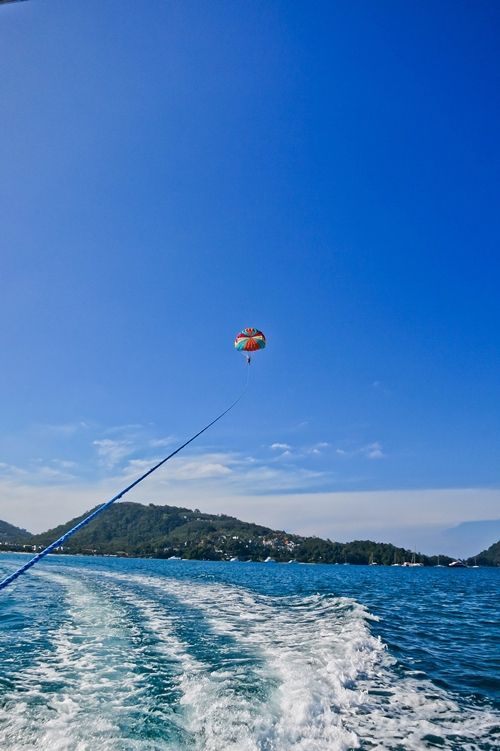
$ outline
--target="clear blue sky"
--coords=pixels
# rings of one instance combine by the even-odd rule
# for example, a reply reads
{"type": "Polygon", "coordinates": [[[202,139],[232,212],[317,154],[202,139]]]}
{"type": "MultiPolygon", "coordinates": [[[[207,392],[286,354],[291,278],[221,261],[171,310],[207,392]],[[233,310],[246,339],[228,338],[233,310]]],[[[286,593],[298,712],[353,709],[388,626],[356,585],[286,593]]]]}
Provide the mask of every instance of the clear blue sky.
{"type": "MultiPolygon", "coordinates": [[[[0,517],[42,528],[22,499],[9,511],[19,487],[50,488],[61,482],[68,496],[86,486],[77,511],[94,505],[92,480],[114,479],[155,455],[158,445],[190,434],[239,393],[245,364],[232,349],[234,334],[245,325],[260,326],[268,336],[269,348],[255,359],[247,401],[189,455],[214,490],[228,496],[299,494],[456,489],[496,490],[499,486],[500,338],[499,186],[500,6],[497,2],[212,2],[34,0],[1,7],[1,276],[0,461],[5,475],[0,517]]],[[[318,534],[336,535],[335,504],[313,524],[318,534]]],[[[492,509],[477,502],[475,516],[450,516],[450,522],[492,518],[492,509]]],[[[251,499],[221,508],[252,520],[251,499]]],[[[189,475],[183,490],[202,507],[206,484],[189,491],[189,475]]],[[[310,520],[289,517],[284,506],[281,526],[306,527],[310,520]]],[[[166,504],[177,500],[166,491],[153,499],[166,504]]],[[[371,531],[354,522],[345,535],[371,531]]],[[[400,524],[406,523],[403,495],[400,524]]]]}

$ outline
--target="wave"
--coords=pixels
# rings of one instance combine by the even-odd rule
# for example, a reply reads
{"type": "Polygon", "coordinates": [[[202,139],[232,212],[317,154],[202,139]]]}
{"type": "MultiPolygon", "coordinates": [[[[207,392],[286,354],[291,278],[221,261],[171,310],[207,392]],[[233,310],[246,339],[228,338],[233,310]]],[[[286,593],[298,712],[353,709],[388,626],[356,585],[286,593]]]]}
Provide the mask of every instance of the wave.
{"type": "Polygon", "coordinates": [[[371,614],[354,600],[326,595],[271,597],[230,585],[135,574],[131,575],[75,568],[63,573],[43,572],[36,575],[62,591],[63,620],[50,635],[50,647],[41,653],[7,694],[0,715],[5,751],[22,751],[33,748],[60,751],[83,751],[96,747],[105,751],[281,751],[416,750],[434,747],[472,751],[495,748],[494,729],[499,719],[489,710],[459,705],[452,695],[437,687],[421,674],[403,675],[381,640],[370,632],[371,614]]]}
{"type": "Polygon", "coordinates": [[[261,596],[228,585],[191,583],[166,578],[133,576],[142,584],[172,594],[204,612],[211,627],[219,633],[231,635],[245,645],[252,645],[264,657],[269,673],[276,678],[277,688],[271,702],[272,721],[259,738],[257,748],[266,751],[324,751],[331,749],[342,751],[353,748],[392,749],[423,749],[434,743],[439,747],[474,751],[495,748],[498,737],[498,717],[491,711],[466,708],[419,673],[403,677],[381,640],[370,632],[369,623],[376,618],[354,600],[326,595],[281,598],[261,596]]]}

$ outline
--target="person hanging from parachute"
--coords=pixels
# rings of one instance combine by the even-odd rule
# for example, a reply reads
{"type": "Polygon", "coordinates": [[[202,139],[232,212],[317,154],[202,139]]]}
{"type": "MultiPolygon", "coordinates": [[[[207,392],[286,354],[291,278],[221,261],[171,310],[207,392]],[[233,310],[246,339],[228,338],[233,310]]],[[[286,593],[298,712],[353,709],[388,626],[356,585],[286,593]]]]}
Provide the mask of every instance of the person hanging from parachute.
{"type": "MultiPolygon", "coordinates": [[[[196,439],[212,427],[237,405],[243,397],[247,389],[246,385],[238,398],[233,402],[216,417],[164,458],[159,461],[109,500],[103,503],[44,549],[39,552],[11,574],[0,580],[0,590],[4,589],[55,549],[63,545],[71,537],[117,501],[124,497],[128,492],[141,483],[150,475],[179,453],[196,439]]],[[[256,328],[244,328],[236,337],[234,344],[235,348],[245,354],[248,365],[251,361],[251,353],[263,349],[266,345],[266,336],[256,328]]]]}
{"type": "Polygon", "coordinates": [[[266,344],[266,338],[262,331],[255,328],[245,328],[237,334],[234,343],[235,348],[245,354],[248,366],[251,362],[251,354],[248,354],[259,350],[265,348],[266,344]]]}

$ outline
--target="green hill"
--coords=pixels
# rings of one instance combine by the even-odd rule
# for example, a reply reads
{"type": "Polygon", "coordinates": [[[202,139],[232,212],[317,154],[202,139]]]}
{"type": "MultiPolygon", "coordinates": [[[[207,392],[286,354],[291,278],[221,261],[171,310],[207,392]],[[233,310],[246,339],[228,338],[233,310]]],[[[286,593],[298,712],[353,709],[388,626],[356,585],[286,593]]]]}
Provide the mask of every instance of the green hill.
{"type": "Polygon", "coordinates": [[[467,562],[470,565],[474,564],[477,560],[477,564],[481,566],[500,566],[500,541],[493,544],[487,549],[483,551],[476,556],[470,558],[467,562]]]}
{"type": "Polygon", "coordinates": [[[0,543],[23,544],[31,541],[32,535],[26,530],[0,520],[0,543]]]}
{"type": "MultiPolygon", "coordinates": [[[[243,560],[264,560],[269,557],[279,561],[367,564],[373,555],[374,562],[387,565],[411,559],[412,552],[386,543],[377,543],[368,540],[340,543],[315,537],[304,537],[242,521],[230,516],[209,514],[196,510],[170,506],[145,505],[129,502],[122,502],[112,507],[69,540],[61,553],[111,554],[160,557],[180,556],[184,558],[219,560],[237,557],[243,560]]],[[[31,541],[38,546],[45,546],[63,534],[87,515],[85,514],[42,534],[32,536],[31,541]]],[[[426,565],[436,563],[437,559],[419,555],[418,559],[426,565]]],[[[452,560],[442,556],[443,563],[452,560]]]]}

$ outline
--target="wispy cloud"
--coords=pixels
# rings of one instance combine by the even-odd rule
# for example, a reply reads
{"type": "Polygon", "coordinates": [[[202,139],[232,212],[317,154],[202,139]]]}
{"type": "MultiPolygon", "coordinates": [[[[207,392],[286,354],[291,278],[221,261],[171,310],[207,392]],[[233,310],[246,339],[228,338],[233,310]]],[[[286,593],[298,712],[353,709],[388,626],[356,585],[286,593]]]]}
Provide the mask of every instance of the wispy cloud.
{"type": "Polygon", "coordinates": [[[109,427],[105,429],[104,433],[108,435],[121,434],[136,434],[139,432],[144,430],[146,426],[140,423],[128,423],[109,427]]]}
{"type": "Polygon", "coordinates": [[[319,455],[323,453],[325,449],[329,448],[331,444],[327,442],[323,441],[322,441],[315,444],[307,449],[307,453],[317,455],[319,455]]]}
{"type": "MultiPolygon", "coordinates": [[[[222,494],[230,492],[235,495],[248,492],[257,494],[282,492],[310,488],[317,488],[319,484],[324,483],[329,473],[288,464],[281,466],[265,463],[253,457],[233,452],[208,452],[192,456],[176,457],[164,470],[160,471],[153,481],[164,492],[169,488],[175,489],[176,493],[183,488],[191,488],[190,492],[204,494],[207,489],[206,483],[217,481],[217,486],[222,494]]],[[[116,483],[127,482],[147,470],[160,459],[152,456],[148,458],[137,458],[129,459],[121,475],[121,479],[117,478],[116,483]]]]}
{"type": "Polygon", "coordinates": [[[0,478],[8,482],[13,483],[20,482],[29,483],[31,486],[44,485],[51,482],[64,482],[73,480],[75,477],[69,470],[73,463],[54,460],[48,463],[44,463],[40,460],[31,462],[27,466],[22,468],[12,464],[0,463],[0,478]]]}
{"type": "MultiPolygon", "coordinates": [[[[230,465],[234,462],[231,454],[206,454],[193,458],[177,458],[168,465],[168,472],[160,474],[163,484],[204,480],[222,477],[228,475],[233,471],[230,465]]],[[[123,471],[124,477],[128,480],[143,473],[159,461],[160,457],[149,457],[151,458],[132,459],[128,461],[123,471]]]]}
{"type": "Polygon", "coordinates": [[[384,395],[390,395],[391,392],[389,388],[383,383],[379,380],[374,380],[371,385],[374,390],[384,395]]]}
{"type": "Polygon", "coordinates": [[[0,475],[4,477],[15,477],[24,476],[27,474],[27,470],[18,466],[4,462],[0,462],[0,475]]]}
{"type": "Polygon", "coordinates": [[[160,448],[164,447],[171,446],[175,443],[176,439],[174,436],[167,436],[162,438],[154,438],[149,440],[149,445],[152,449],[157,447],[160,448]]]}
{"type": "Polygon", "coordinates": [[[34,426],[34,430],[38,433],[43,433],[51,435],[54,437],[67,437],[72,436],[81,431],[89,429],[91,425],[85,421],[82,420],[70,422],[49,424],[51,423],[39,423],[34,426]]]}
{"type": "Polygon", "coordinates": [[[32,477],[32,481],[37,479],[37,475],[41,478],[46,481],[66,481],[74,479],[76,477],[74,475],[68,472],[51,465],[42,465],[38,468],[38,472],[32,477]]]}
{"type": "Polygon", "coordinates": [[[325,441],[321,441],[311,445],[300,446],[293,448],[290,444],[277,442],[270,445],[270,449],[277,452],[278,451],[283,452],[276,458],[280,459],[292,457],[297,460],[303,458],[313,455],[317,456],[323,453],[331,444],[325,441]]]}
{"type": "Polygon", "coordinates": [[[78,466],[77,462],[71,460],[61,459],[57,459],[57,458],[51,460],[53,464],[65,470],[74,469],[78,466]]]}
{"type": "Polygon", "coordinates": [[[107,468],[113,468],[134,451],[134,445],[128,440],[99,439],[101,440],[94,440],[92,444],[96,447],[100,463],[107,468]]]}
{"type": "Polygon", "coordinates": [[[382,445],[378,442],[374,442],[364,447],[363,451],[365,456],[369,459],[382,459],[387,455],[383,453],[382,445]]]}
{"type": "Polygon", "coordinates": [[[345,449],[338,447],[335,450],[336,455],[344,458],[363,457],[372,460],[387,458],[387,455],[384,451],[381,443],[377,441],[365,445],[351,449],[345,449]]]}
{"type": "Polygon", "coordinates": [[[91,443],[97,451],[100,465],[105,468],[112,469],[121,463],[135,452],[142,453],[150,449],[162,449],[175,444],[175,436],[151,436],[151,427],[138,424],[125,424],[107,429],[101,432],[102,437],[96,439],[91,443]]]}

